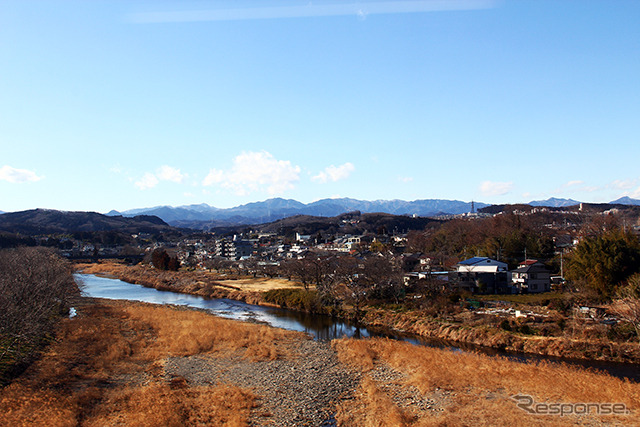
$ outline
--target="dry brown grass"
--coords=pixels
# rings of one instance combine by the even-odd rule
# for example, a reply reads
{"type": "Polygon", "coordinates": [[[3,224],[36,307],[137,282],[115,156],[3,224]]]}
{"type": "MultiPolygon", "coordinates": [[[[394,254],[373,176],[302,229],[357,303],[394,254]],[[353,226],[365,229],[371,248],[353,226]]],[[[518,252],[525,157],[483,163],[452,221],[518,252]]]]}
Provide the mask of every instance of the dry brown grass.
{"type": "Polygon", "coordinates": [[[143,355],[149,359],[155,359],[168,356],[185,356],[204,353],[219,353],[227,354],[241,350],[245,351],[244,356],[253,360],[273,360],[286,355],[286,349],[283,344],[294,337],[301,337],[298,333],[277,329],[262,325],[246,324],[216,317],[202,312],[189,310],[164,310],[160,318],[158,314],[158,307],[150,305],[136,305],[125,308],[128,318],[142,324],[150,325],[155,334],[155,339],[152,345],[146,346],[143,351],[143,355]]]}
{"type": "Polygon", "coordinates": [[[393,404],[392,399],[379,389],[375,382],[370,377],[365,377],[356,393],[354,400],[349,404],[345,402],[338,407],[336,418],[342,426],[387,427],[391,427],[407,425],[411,422],[411,416],[393,404]]]}
{"type": "Polygon", "coordinates": [[[117,425],[145,426],[150,425],[222,425],[235,426],[246,425],[257,398],[251,391],[228,385],[190,387],[181,377],[170,381],[164,377],[163,358],[173,355],[189,355],[206,353],[214,356],[233,353],[250,359],[263,360],[286,356],[287,341],[301,337],[296,333],[217,318],[200,312],[116,301],[103,301],[79,307],[79,317],[63,321],[57,340],[46,354],[19,378],[0,391],[0,425],[94,426],[117,425]]]}
{"type": "MultiPolygon", "coordinates": [[[[458,353],[381,339],[362,340],[343,339],[332,342],[341,360],[365,372],[370,371],[376,364],[384,363],[407,376],[406,384],[416,386],[424,396],[430,396],[438,390],[446,390],[450,400],[441,414],[430,413],[409,420],[393,403],[386,402],[387,410],[379,409],[384,400],[377,396],[381,390],[376,391],[366,383],[351,407],[342,407],[339,413],[343,425],[463,425],[495,425],[498,418],[501,425],[564,425],[578,422],[576,417],[533,416],[519,409],[510,397],[516,394],[531,395],[537,402],[560,403],[596,402],[605,403],[624,403],[633,415],[619,416],[601,416],[599,420],[627,425],[638,425],[636,418],[640,408],[640,384],[628,382],[606,375],[568,366],[562,366],[543,363],[535,364],[525,364],[478,354],[458,353]],[[375,413],[386,414],[390,416],[373,417],[377,422],[370,421],[371,416],[367,412],[365,418],[353,419],[353,414],[358,414],[374,402],[375,413]],[[404,417],[397,423],[399,414],[404,417]]],[[[592,421],[598,417],[590,416],[592,421]]]]}

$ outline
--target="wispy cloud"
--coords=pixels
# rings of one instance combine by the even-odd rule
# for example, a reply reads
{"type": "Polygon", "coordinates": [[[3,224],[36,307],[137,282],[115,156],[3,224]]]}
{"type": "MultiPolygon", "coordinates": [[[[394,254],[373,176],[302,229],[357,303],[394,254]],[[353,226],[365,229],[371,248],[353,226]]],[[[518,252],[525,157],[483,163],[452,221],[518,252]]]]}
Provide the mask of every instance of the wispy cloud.
{"type": "Polygon", "coordinates": [[[177,183],[181,183],[187,175],[180,172],[180,169],[165,165],[163,165],[157,169],[155,173],[147,172],[137,181],[135,182],[135,186],[141,190],[146,190],[154,187],[162,181],[168,181],[177,183]]]}
{"type": "Polygon", "coordinates": [[[155,175],[151,173],[147,172],[148,173],[145,173],[141,179],[136,182],[135,181],[135,186],[139,188],[140,190],[144,190],[152,188],[156,186],[159,182],[159,181],[155,175]]]}
{"type": "Polygon", "coordinates": [[[513,186],[513,182],[499,182],[485,181],[480,184],[479,189],[484,196],[499,196],[507,194],[512,190],[513,186]]]}
{"type": "Polygon", "coordinates": [[[637,179],[632,179],[630,180],[617,180],[613,181],[610,185],[614,188],[617,189],[628,190],[632,188],[637,185],[638,181],[637,179]]]}
{"type": "Polygon", "coordinates": [[[571,180],[554,189],[551,193],[555,195],[563,195],[569,192],[573,194],[579,192],[593,192],[598,191],[598,187],[588,186],[583,180],[571,180]]]}
{"type": "Polygon", "coordinates": [[[159,180],[164,181],[169,181],[179,183],[181,183],[185,177],[185,175],[181,173],[179,169],[164,165],[160,167],[157,171],[157,176],[159,180]]]}
{"type": "Polygon", "coordinates": [[[355,170],[355,166],[351,163],[348,162],[342,165],[338,166],[331,165],[327,167],[317,175],[312,177],[312,180],[321,183],[334,182],[345,179],[355,170]]]}
{"type": "Polygon", "coordinates": [[[404,176],[399,176],[398,179],[399,182],[406,183],[412,182],[414,179],[415,178],[404,176]]]}
{"type": "Polygon", "coordinates": [[[486,9],[495,7],[496,0],[415,0],[411,1],[370,1],[354,3],[331,3],[315,2],[302,5],[236,8],[199,10],[184,10],[145,12],[131,14],[127,17],[132,23],[166,23],[189,22],[250,20],[339,16],[355,16],[363,20],[367,15],[384,14],[417,13],[444,11],[453,11],[486,9]]]}
{"type": "MultiPolygon", "coordinates": [[[[581,180],[576,180],[570,181],[557,188],[553,192],[553,194],[564,194],[568,193],[572,194],[581,193],[587,193],[591,194],[601,192],[609,192],[612,190],[630,190],[638,185],[639,179],[620,180],[618,179],[602,185],[589,185],[585,182],[581,180]]],[[[629,191],[626,191],[624,195],[628,195],[629,191]]]]}
{"type": "Polygon", "coordinates": [[[278,160],[271,154],[265,151],[259,152],[243,152],[234,159],[232,167],[227,171],[212,169],[202,182],[204,186],[218,185],[223,188],[230,189],[238,195],[245,195],[258,191],[265,191],[271,195],[281,194],[290,189],[294,188],[294,184],[299,181],[300,167],[292,165],[290,161],[278,160]]]}
{"type": "Polygon", "coordinates": [[[32,171],[24,169],[18,169],[7,165],[3,165],[0,169],[0,179],[12,183],[16,183],[35,182],[40,180],[43,178],[32,171]]]}

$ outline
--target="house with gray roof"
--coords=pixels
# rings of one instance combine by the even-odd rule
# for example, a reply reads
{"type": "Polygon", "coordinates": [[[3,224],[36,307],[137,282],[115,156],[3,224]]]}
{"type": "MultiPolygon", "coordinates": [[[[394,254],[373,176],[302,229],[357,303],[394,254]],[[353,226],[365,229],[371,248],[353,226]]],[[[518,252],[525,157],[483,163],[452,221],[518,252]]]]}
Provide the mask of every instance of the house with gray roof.
{"type": "Polygon", "coordinates": [[[520,293],[534,293],[549,292],[551,288],[551,279],[550,270],[540,261],[528,259],[521,263],[517,269],[512,272],[512,281],[514,285],[520,293]]]}

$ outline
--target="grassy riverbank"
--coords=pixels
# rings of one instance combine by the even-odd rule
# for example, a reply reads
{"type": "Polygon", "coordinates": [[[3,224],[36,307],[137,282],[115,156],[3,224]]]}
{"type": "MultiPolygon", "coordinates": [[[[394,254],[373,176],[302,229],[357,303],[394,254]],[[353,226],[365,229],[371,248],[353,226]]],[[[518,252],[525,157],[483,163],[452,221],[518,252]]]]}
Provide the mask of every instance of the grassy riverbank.
{"type": "Polygon", "coordinates": [[[367,325],[384,327],[428,338],[442,339],[455,342],[466,343],[503,350],[577,359],[602,360],[632,363],[640,363],[640,346],[635,342],[614,342],[601,338],[565,337],[549,337],[523,334],[498,328],[492,325],[457,322],[447,322],[425,316],[418,312],[409,312],[397,313],[387,310],[369,308],[364,317],[364,321],[367,325]]]}
{"type": "Polygon", "coordinates": [[[61,321],[56,340],[45,354],[22,375],[0,391],[0,425],[90,426],[95,425],[190,425],[316,425],[334,415],[339,426],[504,425],[634,425],[640,406],[640,386],[605,375],[563,366],[542,364],[528,365],[475,354],[461,354],[382,339],[366,340],[341,339],[329,344],[312,341],[300,333],[219,318],[199,311],[129,302],[85,299],[77,308],[79,316],[61,321]],[[530,396],[535,402],[570,404],[584,402],[623,405],[631,414],[611,415],[533,415],[520,408],[511,396],[517,394],[530,396]]]}
{"type": "Polygon", "coordinates": [[[382,339],[361,340],[343,339],[332,342],[341,360],[365,373],[353,400],[339,405],[338,418],[343,425],[532,425],[639,425],[637,412],[640,408],[640,384],[624,381],[604,375],[567,366],[544,364],[523,364],[502,359],[467,353],[461,354],[382,339]],[[524,396],[548,406],[533,406],[538,413],[546,411],[554,404],[565,403],[565,413],[571,410],[582,411],[582,407],[573,403],[620,403],[620,416],[559,416],[530,414],[517,403],[528,402],[527,398],[514,399],[515,395],[524,396]]]}
{"type": "Polygon", "coordinates": [[[170,378],[165,375],[163,364],[167,357],[184,357],[192,355],[207,355],[218,357],[235,354],[250,360],[267,360],[288,357],[287,342],[295,338],[301,339],[298,334],[263,326],[234,323],[195,311],[112,301],[97,303],[88,301],[78,308],[79,317],[62,321],[56,341],[45,355],[24,374],[0,392],[0,425],[42,425],[59,426],[124,424],[129,425],[246,425],[257,398],[251,391],[229,384],[190,387],[179,378],[170,378]]]}
{"type": "MultiPolygon", "coordinates": [[[[458,317],[447,316],[448,320],[402,306],[382,307],[366,306],[362,308],[361,322],[366,325],[396,330],[429,338],[437,338],[455,342],[466,343],[505,350],[560,357],[640,363],[640,347],[635,340],[611,340],[599,330],[597,325],[578,325],[578,333],[564,333],[554,337],[522,332],[530,329],[529,324],[520,322],[507,323],[507,328],[501,327],[488,316],[478,316],[471,313],[459,313],[458,317]]],[[[80,264],[76,268],[90,274],[108,274],[125,281],[164,290],[199,295],[209,298],[229,298],[256,304],[278,305],[296,310],[328,313],[342,317],[349,317],[351,313],[349,306],[333,307],[323,307],[315,297],[313,289],[307,290],[295,282],[279,279],[237,277],[232,279],[215,273],[199,271],[160,271],[145,265],[131,266],[114,263],[80,264]]],[[[544,327],[558,329],[563,320],[550,317],[544,327]]]]}

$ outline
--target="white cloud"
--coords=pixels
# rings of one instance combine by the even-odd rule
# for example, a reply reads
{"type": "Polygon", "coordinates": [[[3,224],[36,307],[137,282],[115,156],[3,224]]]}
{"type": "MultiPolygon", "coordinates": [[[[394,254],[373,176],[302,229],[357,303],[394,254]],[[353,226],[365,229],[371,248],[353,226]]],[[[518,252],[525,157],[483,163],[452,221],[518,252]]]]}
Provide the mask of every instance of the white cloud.
{"type": "Polygon", "coordinates": [[[202,183],[202,185],[206,186],[210,186],[214,184],[218,184],[223,182],[225,178],[225,175],[223,171],[214,169],[211,169],[209,173],[204,179],[202,183]]]}
{"type": "Polygon", "coordinates": [[[411,177],[406,177],[400,176],[399,178],[398,176],[398,181],[405,183],[408,183],[413,181],[414,179],[411,177]]]}
{"type": "Polygon", "coordinates": [[[168,181],[177,183],[181,183],[187,175],[181,173],[180,169],[165,165],[163,165],[157,169],[155,173],[146,172],[141,179],[135,182],[135,186],[142,190],[153,188],[162,181],[168,181]]]}
{"type": "Polygon", "coordinates": [[[321,183],[326,183],[330,181],[334,182],[345,179],[355,170],[354,164],[348,162],[344,164],[337,167],[333,165],[329,166],[323,171],[318,174],[311,179],[321,183]]]}
{"type": "Polygon", "coordinates": [[[271,154],[265,151],[259,152],[243,152],[234,159],[231,169],[226,171],[212,169],[202,182],[203,186],[210,186],[215,184],[233,191],[239,195],[245,195],[257,191],[265,191],[271,195],[281,194],[290,189],[294,188],[294,184],[299,180],[300,167],[292,165],[290,161],[278,160],[271,154]]]}
{"type": "Polygon", "coordinates": [[[485,181],[481,183],[479,188],[484,196],[499,196],[507,194],[512,190],[513,186],[513,182],[499,182],[485,181]]]}
{"type": "Polygon", "coordinates": [[[0,180],[9,181],[7,182],[14,183],[35,182],[41,180],[42,178],[32,171],[23,169],[19,169],[6,165],[4,165],[0,170],[0,180]]]}
{"type": "Polygon", "coordinates": [[[153,174],[148,172],[143,175],[143,176],[140,180],[135,183],[135,186],[139,188],[140,190],[144,190],[152,188],[156,186],[159,182],[158,178],[153,174]]]}
{"type": "Polygon", "coordinates": [[[185,177],[185,175],[181,173],[179,169],[175,168],[166,165],[162,165],[157,171],[157,178],[162,181],[169,181],[179,183],[181,183],[185,177]]]}
{"type": "Polygon", "coordinates": [[[568,182],[563,186],[567,187],[570,187],[584,184],[584,181],[580,180],[573,180],[568,182]]]}

